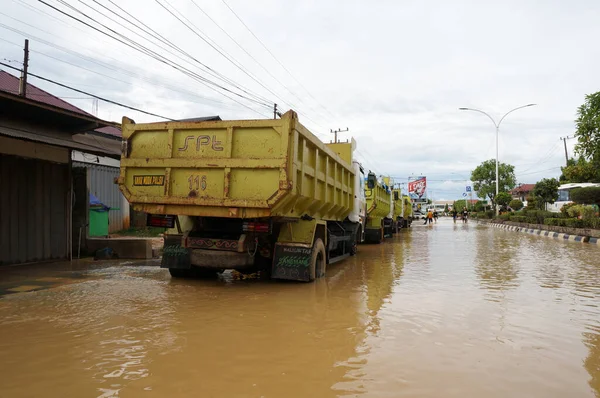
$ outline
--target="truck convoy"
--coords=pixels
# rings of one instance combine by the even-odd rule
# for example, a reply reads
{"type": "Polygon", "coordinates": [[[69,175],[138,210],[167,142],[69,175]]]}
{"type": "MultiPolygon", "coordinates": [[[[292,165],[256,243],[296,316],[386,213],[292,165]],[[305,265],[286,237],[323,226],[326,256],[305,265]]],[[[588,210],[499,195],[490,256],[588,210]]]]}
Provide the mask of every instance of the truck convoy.
{"type": "Polygon", "coordinates": [[[390,221],[385,220],[389,215],[392,210],[392,200],[391,191],[387,185],[382,181],[380,181],[374,173],[370,172],[367,178],[367,182],[365,192],[367,207],[367,217],[365,229],[365,241],[372,243],[382,243],[387,232],[391,233],[390,228],[390,221]]]}
{"type": "Polygon", "coordinates": [[[288,111],[280,119],[185,122],[181,121],[140,124],[123,117],[122,130],[123,139],[120,174],[117,180],[121,190],[135,210],[147,213],[147,225],[167,228],[161,266],[168,269],[173,277],[209,275],[231,269],[246,273],[265,271],[273,278],[308,281],[324,276],[328,265],[355,254],[359,243],[367,239],[380,242],[383,238],[383,220],[389,213],[393,199],[388,188],[383,186],[371,172],[365,179],[363,168],[353,158],[356,142],[324,144],[301,124],[295,111],[288,111]]]}
{"type": "Polygon", "coordinates": [[[401,222],[402,220],[402,228],[407,228],[411,226],[414,215],[413,214],[413,208],[411,200],[409,195],[403,195],[402,197],[403,209],[401,222]]]}

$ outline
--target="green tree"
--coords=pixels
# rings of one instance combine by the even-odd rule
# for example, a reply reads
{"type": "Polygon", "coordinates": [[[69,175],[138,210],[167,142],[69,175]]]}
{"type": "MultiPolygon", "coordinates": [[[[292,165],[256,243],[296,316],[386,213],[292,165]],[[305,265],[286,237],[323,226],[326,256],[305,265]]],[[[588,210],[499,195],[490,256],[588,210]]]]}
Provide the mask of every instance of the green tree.
{"type": "Polygon", "coordinates": [[[487,203],[488,202],[479,200],[475,203],[474,207],[475,211],[479,212],[484,211],[487,205],[487,203]]]}
{"type": "Polygon", "coordinates": [[[533,194],[537,201],[538,206],[540,209],[544,209],[547,203],[553,204],[558,198],[558,189],[560,185],[557,179],[553,178],[549,179],[543,179],[537,182],[533,190],[533,194]]]}
{"type": "Polygon", "coordinates": [[[588,187],[584,188],[576,188],[571,190],[570,193],[571,198],[575,203],[582,204],[595,204],[600,206],[600,187],[588,187]]]}
{"type": "Polygon", "coordinates": [[[444,212],[447,213],[449,212],[449,207],[447,203],[446,203],[444,208],[444,212]]]}
{"type": "Polygon", "coordinates": [[[536,209],[538,205],[536,197],[530,194],[526,198],[527,203],[526,208],[526,209],[530,210],[532,209],[536,209]]]}
{"type": "Polygon", "coordinates": [[[501,206],[506,206],[508,205],[512,198],[512,196],[507,192],[500,192],[496,198],[496,203],[501,206]]]}
{"type": "MultiPolygon", "coordinates": [[[[488,198],[494,207],[496,206],[495,196],[496,186],[495,159],[491,159],[486,161],[485,161],[474,169],[471,174],[471,181],[474,181],[473,186],[479,197],[484,198],[488,198]]],[[[514,171],[514,166],[504,163],[499,163],[499,191],[502,192],[508,191],[516,186],[516,179],[514,171]]]]}
{"type": "Polygon", "coordinates": [[[514,199],[509,202],[509,207],[514,210],[517,211],[521,210],[524,206],[523,202],[521,200],[517,199],[514,199]]]}
{"type": "Polygon", "coordinates": [[[577,111],[577,118],[575,121],[577,130],[574,135],[578,138],[578,143],[575,148],[578,153],[595,164],[600,166],[600,92],[586,95],[584,104],[579,107],[577,111]]]}
{"type": "Polygon", "coordinates": [[[461,212],[464,210],[467,204],[466,200],[461,199],[454,202],[454,206],[453,209],[460,213],[461,212]]]}
{"type": "Polygon", "coordinates": [[[581,155],[578,160],[572,159],[572,158],[568,160],[568,166],[564,167],[561,167],[562,173],[559,179],[560,182],[569,183],[600,182],[600,168],[593,163],[587,160],[581,155]]]}

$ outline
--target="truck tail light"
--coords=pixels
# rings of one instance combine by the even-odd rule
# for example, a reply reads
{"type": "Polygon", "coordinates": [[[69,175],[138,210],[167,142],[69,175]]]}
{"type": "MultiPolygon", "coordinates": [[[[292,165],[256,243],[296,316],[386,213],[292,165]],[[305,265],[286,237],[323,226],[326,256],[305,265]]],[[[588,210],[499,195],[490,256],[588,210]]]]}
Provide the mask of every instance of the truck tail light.
{"type": "Polygon", "coordinates": [[[267,222],[244,222],[243,225],[243,231],[246,232],[253,232],[266,233],[270,232],[270,224],[267,222]]]}
{"type": "Polygon", "coordinates": [[[157,215],[147,214],[147,226],[155,227],[174,228],[175,224],[175,217],[177,216],[171,215],[157,215]]]}

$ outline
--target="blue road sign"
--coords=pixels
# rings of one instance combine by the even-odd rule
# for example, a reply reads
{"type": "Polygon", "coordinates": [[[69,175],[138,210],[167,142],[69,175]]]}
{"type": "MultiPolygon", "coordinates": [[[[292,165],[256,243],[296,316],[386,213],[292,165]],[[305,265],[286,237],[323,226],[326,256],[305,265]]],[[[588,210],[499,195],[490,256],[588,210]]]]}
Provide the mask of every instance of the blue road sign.
{"type": "Polygon", "coordinates": [[[463,193],[463,196],[466,197],[467,195],[467,193],[463,193]]]}
{"type": "Polygon", "coordinates": [[[471,186],[466,186],[466,192],[471,192],[471,186]]]}

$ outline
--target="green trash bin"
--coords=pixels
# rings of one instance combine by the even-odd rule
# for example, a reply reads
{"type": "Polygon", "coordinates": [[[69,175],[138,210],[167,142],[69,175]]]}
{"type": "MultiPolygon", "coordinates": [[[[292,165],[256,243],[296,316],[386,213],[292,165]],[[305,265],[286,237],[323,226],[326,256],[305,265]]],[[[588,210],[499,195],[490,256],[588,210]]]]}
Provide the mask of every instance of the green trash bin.
{"type": "Polygon", "coordinates": [[[91,207],[89,211],[89,237],[108,236],[109,234],[109,212],[104,208],[93,208],[91,207]]]}
{"type": "Polygon", "coordinates": [[[110,208],[101,202],[97,197],[90,193],[89,196],[89,227],[88,236],[92,237],[105,236],[109,236],[109,212],[110,208]]]}

